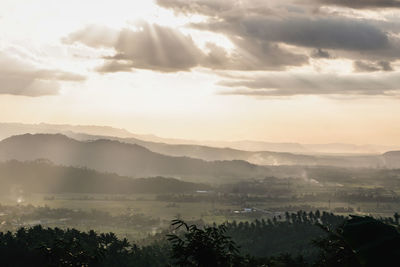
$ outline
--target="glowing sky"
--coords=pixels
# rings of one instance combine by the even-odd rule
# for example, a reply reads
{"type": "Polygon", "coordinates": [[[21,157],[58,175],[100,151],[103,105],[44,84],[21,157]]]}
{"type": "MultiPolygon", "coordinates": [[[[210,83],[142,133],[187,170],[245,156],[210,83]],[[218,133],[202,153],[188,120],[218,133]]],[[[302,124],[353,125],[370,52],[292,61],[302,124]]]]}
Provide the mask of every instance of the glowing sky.
{"type": "Polygon", "coordinates": [[[136,133],[151,133],[166,137],[215,140],[255,139],[276,142],[325,143],[330,142],[395,144],[400,145],[400,2],[392,0],[320,0],[264,1],[163,0],[153,1],[1,0],[0,6],[0,120],[5,122],[89,124],[108,125],[127,129],[136,133]]]}

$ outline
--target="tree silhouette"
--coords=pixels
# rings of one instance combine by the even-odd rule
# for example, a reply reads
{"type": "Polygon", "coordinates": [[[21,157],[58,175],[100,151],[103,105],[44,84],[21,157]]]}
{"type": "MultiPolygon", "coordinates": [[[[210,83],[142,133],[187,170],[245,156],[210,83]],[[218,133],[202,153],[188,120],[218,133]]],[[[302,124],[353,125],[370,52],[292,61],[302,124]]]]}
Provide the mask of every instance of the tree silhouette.
{"type": "Polygon", "coordinates": [[[367,267],[378,266],[398,266],[400,262],[399,260],[400,250],[400,235],[397,229],[393,226],[370,217],[351,216],[351,218],[347,220],[335,230],[331,230],[325,227],[324,228],[329,234],[327,238],[318,240],[314,243],[321,249],[320,259],[317,266],[363,266],[367,267]]]}
{"type": "Polygon", "coordinates": [[[179,234],[171,234],[167,236],[172,245],[172,257],[178,266],[196,266],[200,267],[213,266],[222,266],[226,267],[233,266],[245,266],[245,259],[239,255],[239,250],[237,245],[231,239],[231,238],[225,235],[227,228],[224,224],[214,227],[204,227],[204,229],[200,229],[195,225],[189,225],[181,220],[173,220],[172,225],[176,227],[176,231],[181,228],[185,231],[181,237],[179,234]]]}

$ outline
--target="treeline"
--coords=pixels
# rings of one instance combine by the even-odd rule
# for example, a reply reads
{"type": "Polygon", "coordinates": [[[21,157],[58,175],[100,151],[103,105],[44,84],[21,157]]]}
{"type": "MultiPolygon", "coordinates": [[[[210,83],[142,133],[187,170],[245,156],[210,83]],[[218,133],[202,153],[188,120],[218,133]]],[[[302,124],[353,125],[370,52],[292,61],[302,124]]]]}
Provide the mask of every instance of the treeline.
{"type": "MultiPolygon", "coordinates": [[[[235,223],[200,227],[193,225],[189,225],[180,220],[173,220],[171,230],[167,236],[168,243],[155,243],[151,245],[141,247],[130,243],[125,239],[119,239],[113,233],[99,234],[93,231],[83,232],[73,229],[45,228],[38,226],[28,229],[22,228],[15,232],[0,233],[0,256],[2,260],[2,266],[133,266],[143,266],[244,267],[256,266],[286,267],[359,266],[395,266],[400,252],[400,235],[395,226],[381,220],[377,220],[370,217],[350,217],[339,223],[344,218],[326,213],[320,214],[316,213],[308,214],[300,212],[294,214],[285,214],[286,220],[281,222],[276,221],[256,222],[247,225],[235,223]],[[301,254],[297,255],[285,253],[280,249],[280,254],[272,257],[264,253],[259,256],[252,256],[247,253],[229,236],[234,231],[253,236],[240,238],[250,240],[257,231],[266,242],[273,242],[266,232],[273,233],[273,228],[281,238],[287,234],[281,230],[291,225],[296,226],[308,224],[321,228],[322,234],[311,241],[315,249],[316,257],[307,260],[307,255],[301,254]],[[335,227],[329,225],[340,223],[335,227]],[[265,231],[269,226],[271,230],[265,231]]],[[[288,237],[285,242],[293,242],[292,237],[288,237]]],[[[302,231],[298,227],[295,232],[302,231]]]]}
{"type": "Polygon", "coordinates": [[[293,195],[272,195],[264,194],[242,193],[223,193],[216,191],[206,193],[180,193],[160,194],[155,198],[160,201],[175,202],[210,202],[227,203],[241,205],[249,202],[260,203],[273,201],[276,202],[288,203],[323,202],[327,203],[331,201],[333,202],[352,203],[400,203],[400,196],[394,192],[370,190],[363,190],[355,189],[353,190],[338,190],[334,192],[299,193],[293,192],[293,195]]]}
{"type": "Polygon", "coordinates": [[[287,253],[293,255],[301,255],[308,259],[312,259],[316,257],[317,253],[317,249],[313,246],[311,241],[324,235],[324,231],[315,224],[321,224],[331,228],[335,228],[345,221],[345,217],[326,212],[317,211],[313,212],[298,211],[297,213],[291,213],[287,212],[283,215],[266,220],[256,220],[252,222],[237,222],[235,221],[227,223],[227,232],[237,243],[241,247],[242,251],[253,256],[260,257],[269,257],[278,255],[282,253],[287,253]]]}
{"type": "MultiPolygon", "coordinates": [[[[331,229],[335,229],[348,219],[347,217],[333,214],[328,212],[316,210],[315,212],[311,211],[310,212],[300,211],[293,213],[285,212],[284,215],[265,220],[256,220],[252,222],[237,222],[235,221],[226,223],[227,228],[227,232],[237,243],[241,247],[242,251],[256,257],[269,257],[278,255],[281,253],[285,253],[293,255],[301,255],[308,260],[313,259],[318,255],[318,250],[312,245],[312,241],[317,239],[325,235],[325,230],[315,225],[322,225],[327,228],[331,229]]],[[[379,218],[380,221],[386,224],[399,226],[400,215],[396,212],[393,217],[389,217],[379,218]]]]}
{"type": "MultiPolygon", "coordinates": [[[[299,178],[285,178],[267,177],[263,179],[256,179],[229,184],[222,184],[216,190],[221,193],[230,194],[249,195],[280,199],[284,198],[288,200],[293,199],[303,201],[325,201],[332,200],[344,202],[374,202],[378,201],[383,202],[400,202],[400,196],[395,192],[396,188],[400,188],[400,175],[398,170],[380,170],[379,173],[383,176],[377,176],[373,178],[380,181],[370,181],[370,177],[364,179],[364,177],[347,177],[347,182],[351,183],[350,187],[344,186],[332,181],[324,181],[323,176],[307,180],[299,178]],[[396,180],[399,186],[394,186],[391,180],[396,180]],[[366,183],[369,187],[363,187],[366,183]],[[317,182],[321,179],[321,183],[317,182]]],[[[362,175],[362,170],[359,170],[362,175]]]]}
{"type": "Polygon", "coordinates": [[[329,193],[331,192],[317,193],[304,194],[294,197],[295,201],[296,200],[307,202],[329,201],[346,202],[380,202],[393,203],[400,202],[400,197],[394,192],[381,192],[374,190],[357,190],[357,189],[353,191],[349,190],[342,190],[344,191],[338,190],[337,192],[329,193]]]}
{"type": "Polygon", "coordinates": [[[186,182],[171,178],[158,177],[134,179],[129,177],[125,177],[110,173],[102,173],[85,168],[81,168],[62,166],[57,166],[46,160],[38,160],[30,162],[22,162],[14,160],[6,162],[0,162],[0,193],[10,193],[10,191],[19,191],[35,193],[98,193],[119,194],[142,193],[172,193],[193,192],[197,190],[209,190],[210,186],[190,182],[186,182]]]}

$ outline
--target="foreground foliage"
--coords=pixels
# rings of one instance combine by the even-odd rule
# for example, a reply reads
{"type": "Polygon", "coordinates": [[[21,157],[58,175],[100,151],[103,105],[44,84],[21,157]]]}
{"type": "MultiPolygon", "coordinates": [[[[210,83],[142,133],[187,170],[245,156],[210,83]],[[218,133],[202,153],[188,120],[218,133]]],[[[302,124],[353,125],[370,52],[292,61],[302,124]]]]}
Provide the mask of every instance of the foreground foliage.
{"type": "Polygon", "coordinates": [[[371,217],[367,217],[351,216],[351,219],[346,220],[341,226],[333,230],[322,226],[329,235],[325,238],[315,241],[316,246],[321,249],[320,255],[317,266],[370,266],[399,266],[400,244],[400,233],[394,226],[375,219],[371,217]]]}
{"type": "Polygon", "coordinates": [[[50,228],[45,229],[40,226],[36,226],[29,229],[21,228],[15,233],[0,233],[0,257],[2,260],[2,266],[164,266],[166,257],[165,255],[165,249],[159,246],[149,246],[141,248],[130,244],[126,239],[120,240],[113,233],[103,234],[98,234],[93,231],[83,232],[74,229],[68,230],[64,230],[57,228],[52,229],[50,228]]]}
{"type": "Polygon", "coordinates": [[[180,220],[174,220],[172,223],[173,226],[177,225],[177,229],[184,227],[185,232],[182,238],[175,234],[168,235],[168,239],[172,245],[172,257],[176,265],[183,266],[239,266],[245,264],[245,259],[240,256],[238,246],[231,239],[231,238],[225,235],[227,229],[225,225],[221,225],[216,227],[204,227],[204,229],[200,229],[195,225],[188,226],[186,223],[180,220]]]}
{"type": "MultiPolygon", "coordinates": [[[[300,212],[296,214],[286,214],[286,220],[236,224],[238,223],[199,227],[195,225],[190,225],[180,220],[174,220],[172,224],[173,230],[167,237],[169,243],[156,243],[146,246],[138,246],[130,243],[125,239],[119,239],[114,233],[100,234],[93,231],[83,232],[73,229],[45,228],[38,226],[28,229],[22,228],[15,232],[0,233],[0,256],[2,260],[2,266],[189,266],[233,267],[260,266],[282,267],[287,266],[295,267],[316,266],[396,266],[400,253],[400,235],[398,229],[397,220],[384,219],[378,220],[371,217],[361,217],[355,216],[345,219],[336,226],[326,222],[340,222],[333,215],[325,214],[312,216],[300,212]],[[285,240],[284,230],[291,226],[298,230],[305,229],[303,224],[319,229],[321,235],[312,242],[317,256],[312,258],[299,255],[284,253],[268,256],[268,251],[257,257],[250,255],[231,238],[229,233],[240,233],[243,239],[248,235],[244,243],[248,242],[258,234],[262,242],[268,243],[268,235],[274,236],[273,228],[285,240]],[[316,218],[311,221],[309,217],[316,218]]],[[[254,239],[255,244],[261,241],[254,239]]]]}

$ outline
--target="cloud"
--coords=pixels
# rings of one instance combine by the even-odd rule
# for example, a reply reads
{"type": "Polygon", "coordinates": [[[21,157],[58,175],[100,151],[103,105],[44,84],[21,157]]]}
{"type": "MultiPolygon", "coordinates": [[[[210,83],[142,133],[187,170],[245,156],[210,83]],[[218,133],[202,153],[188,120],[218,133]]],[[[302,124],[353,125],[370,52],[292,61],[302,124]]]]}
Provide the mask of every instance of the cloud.
{"type": "Polygon", "coordinates": [[[96,71],[103,73],[109,72],[130,71],[134,69],[148,69],[163,72],[187,71],[198,66],[214,69],[237,70],[273,70],[284,69],[288,66],[299,66],[308,63],[308,56],[291,52],[277,44],[249,38],[245,39],[232,37],[231,40],[235,43],[236,47],[233,52],[229,53],[222,47],[212,43],[207,43],[207,51],[203,51],[195,45],[192,39],[176,30],[166,27],[144,23],[137,25],[137,31],[129,29],[115,30],[105,27],[103,32],[99,26],[91,25],[68,36],[63,41],[70,44],[81,43],[94,48],[109,48],[115,50],[115,55],[104,57],[105,63],[101,66],[97,67],[96,71]],[[106,34],[98,34],[102,32],[106,34]]]}
{"type": "Polygon", "coordinates": [[[332,58],[332,57],[328,51],[323,50],[319,48],[313,51],[311,56],[314,58],[323,58],[327,59],[332,58]]]}
{"type": "MultiPolygon", "coordinates": [[[[315,3],[325,2],[321,0],[309,1],[288,1],[284,3],[277,1],[264,1],[250,0],[245,2],[233,0],[231,1],[185,0],[157,0],[158,5],[186,14],[200,14],[206,16],[205,22],[191,24],[190,26],[199,30],[209,31],[224,35],[237,45],[236,40],[249,40],[247,44],[257,43],[270,48],[273,44],[285,44],[299,48],[290,50],[294,54],[304,48],[310,48],[316,51],[310,55],[319,58],[323,57],[327,58],[327,50],[335,54],[335,58],[346,58],[356,60],[365,60],[376,61],[380,60],[391,61],[400,58],[400,43],[397,24],[392,20],[386,21],[360,17],[343,17],[340,13],[322,14],[316,11],[315,3]]],[[[367,2],[371,5],[384,6],[376,1],[366,1],[356,0],[355,2],[367,2]]],[[[241,46],[240,52],[246,51],[246,47],[241,46]]],[[[388,1],[383,0],[388,7],[388,1]]],[[[349,0],[344,2],[353,2],[349,0]]]]}
{"type": "Polygon", "coordinates": [[[206,17],[203,22],[188,24],[187,26],[198,30],[214,32],[225,36],[233,43],[234,48],[229,50],[212,43],[207,44],[205,50],[200,49],[189,35],[185,35],[178,30],[154,24],[142,23],[136,25],[136,29],[114,29],[104,26],[92,25],[71,34],[63,41],[67,43],[81,43],[94,48],[107,48],[115,53],[111,56],[104,56],[104,64],[94,69],[100,73],[115,72],[127,72],[137,69],[146,69],[163,72],[189,71],[196,67],[202,67],[220,70],[245,70],[250,71],[273,70],[286,70],[291,67],[303,66],[309,64],[309,57],[320,58],[332,58],[331,53],[338,59],[345,58],[360,61],[393,61],[400,57],[400,41],[398,37],[383,29],[381,24],[364,19],[346,18],[333,15],[322,16],[312,12],[309,5],[300,5],[301,1],[289,1],[284,4],[278,1],[251,0],[245,3],[239,0],[225,1],[199,0],[157,0],[158,5],[186,15],[199,14],[206,17]]]}
{"type": "Polygon", "coordinates": [[[0,73],[0,94],[22,95],[34,97],[48,95],[57,95],[60,88],[60,86],[57,82],[51,81],[41,80],[37,80],[33,78],[21,76],[20,77],[10,76],[5,75],[0,73]]]}
{"type": "Polygon", "coordinates": [[[207,16],[211,17],[226,18],[234,17],[245,14],[247,15],[252,14],[263,14],[263,15],[276,13],[270,6],[275,0],[269,0],[267,5],[264,0],[249,0],[245,1],[237,0],[226,0],[222,1],[208,0],[157,0],[157,4],[162,7],[174,10],[174,12],[183,14],[187,15],[194,14],[198,14],[207,16]]]}
{"type": "Polygon", "coordinates": [[[236,88],[220,93],[227,95],[241,95],[268,96],[272,97],[279,96],[312,95],[380,95],[391,96],[400,94],[400,72],[376,75],[366,74],[348,74],[344,75],[334,74],[301,73],[273,72],[267,74],[250,77],[242,77],[237,80],[227,80],[220,82],[220,85],[227,87],[236,88]]]}
{"type": "Polygon", "coordinates": [[[129,29],[115,30],[105,27],[91,25],[77,32],[71,34],[63,41],[67,43],[74,43],[78,42],[94,48],[101,47],[107,47],[115,50],[115,55],[109,57],[105,57],[105,65],[96,69],[101,72],[107,72],[128,71],[133,68],[148,69],[164,72],[187,71],[198,65],[203,55],[201,51],[194,43],[190,36],[184,35],[178,31],[170,28],[157,25],[153,25],[145,23],[141,23],[136,30],[129,29]]]}
{"type": "Polygon", "coordinates": [[[131,62],[129,61],[114,60],[110,60],[108,61],[107,61],[102,65],[94,69],[98,72],[101,73],[123,72],[131,72],[133,67],[131,62]]]}
{"type": "Polygon", "coordinates": [[[0,52],[0,94],[22,95],[34,97],[48,95],[54,95],[58,94],[60,87],[60,81],[67,81],[80,82],[86,79],[84,76],[73,73],[57,70],[42,69],[20,58],[16,57],[4,52],[0,52]]]}
{"type": "Polygon", "coordinates": [[[35,79],[49,80],[68,81],[81,82],[86,80],[86,77],[82,75],[74,73],[58,70],[50,70],[40,69],[32,73],[35,75],[35,79]]]}
{"type": "Polygon", "coordinates": [[[323,18],[317,17],[313,18],[299,17],[291,17],[280,19],[257,16],[252,17],[244,17],[237,21],[219,22],[209,22],[193,25],[199,29],[221,32],[230,36],[239,36],[242,38],[250,38],[260,40],[266,42],[279,42],[298,46],[325,49],[334,49],[362,51],[384,49],[389,47],[389,39],[385,32],[384,32],[374,25],[369,24],[367,21],[339,18],[323,18]]]}
{"type": "Polygon", "coordinates": [[[71,33],[66,37],[62,39],[63,43],[70,44],[74,44],[72,43],[78,42],[82,43],[90,47],[99,48],[106,47],[104,48],[112,47],[119,37],[119,35],[117,31],[111,28],[104,26],[91,24],[75,32],[71,33]]]}
{"type": "Polygon", "coordinates": [[[355,71],[358,72],[366,72],[385,71],[393,71],[393,69],[390,63],[391,62],[383,61],[376,62],[360,61],[354,61],[353,66],[355,71]]]}
{"type": "Polygon", "coordinates": [[[249,38],[245,39],[239,38],[230,38],[236,46],[236,49],[229,55],[224,49],[213,44],[208,45],[209,52],[202,65],[206,67],[214,69],[237,70],[245,70],[249,71],[264,70],[283,70],[290,66],[300,66],[308,63],[308,58],[307,56],[289,51],[276,44],[271,43],[249,38]]]}
{"type": "Polygon", "coordinates": [[[223,13],[230,11],[237,5],[237,1],[224,1],[204,0],[200,1],[196,0],[157,0],[157,5],[167,8],[172,9],[177,12],[187,14],[195,14],[193,13],[201,14],[209,16],[219,16],[223,13]]]}
{"type": "MultiPolygon", "coordinates": [[[[197,67],[201,67],[215,70],[242,71],[278,71],[287,70],[292,72],[291,67],[307,66],[310,57],[319,59],[323,58],[348,59],[352,60],[355,74],[337,75],[312,73],[308,76],[297,74],[293,76],[282,72],[282,84],[277,84],[276,73],[266,73],[267,81],[262,77],[225,80],[220,84],[235,88],[234,92],[244,94],[281,95],[312,94],[340,94],[373,95],[390,94],[394,87],[391,83],[366,76],[362,72],[394,72],[390,62],[400,58],[400,38],[393,30],[395,26],[382,20],[374,20],[370,18],[343,16],[339,13],[331,13],[322,15],[313,9],[317,8],[316,2],[332,4],[336,2],[344,3],[347,1],[321,0],[314,0],[307,3],[301,0],[291,0],[283,3],[277,0],[266,1],[256,0],[242,1],[238,0],[226,1],[200,0],[157,0],[158,5],[189,17],[194,13],[204,16],[203,22],[187,24],[188,28],[220,34],[228,38],[234,47],[228,50],[215,43],[207,43],[204,49],[200,49],[189,35],[185,35],[180,30],[154,24],[140,23],[135,28],[113,29],[108,27],[91,25],[71,34],[63,41],[70,44],[80,43],[93,48],[107,48],[113,55],[103,56],[104,63],[95,69],[99,73],[120,72],[129,72],[139,68],[162,72],[189,71],[197,67]],[[360,81],[361,77],[366,78],[370,83],[360,81]]],[[[389,6],[389,0],[384,4],[378,4],[371,0],[367,0],[370,6],[389,6]]]]}
{"type": "Polygon", "coordinates": [[[315,2],[325,5],[332,5],[348,7],[356,9],[378,8],[400,8],[400,1],[396,0],[316,0],[315,2]]]}

